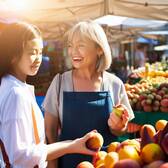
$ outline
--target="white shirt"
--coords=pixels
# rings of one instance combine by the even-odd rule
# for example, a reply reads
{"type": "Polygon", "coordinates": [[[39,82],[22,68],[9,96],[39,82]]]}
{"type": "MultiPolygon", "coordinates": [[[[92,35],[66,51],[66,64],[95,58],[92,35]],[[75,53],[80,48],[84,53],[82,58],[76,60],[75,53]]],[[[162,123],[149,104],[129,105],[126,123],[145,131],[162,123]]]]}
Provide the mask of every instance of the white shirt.
{"type": "Polygon", "coordinates": [[[145,57],[144,52],[138,50],[138,51],[135,52],[135,63],[137,67],[144,67],[145,63],[145,57]]]}
{"type": "MultiPolygon", "coordinates": [[[[58,107],[58,95],[59,75],[57,74],[54,78],[49,88],[45,97],[45,99],[42,106],[43,106],[44,111],[50,112],[52,114],[57,117],[60,117],[61,122],[63,121],[63,117],[62,119],[63,113],[63,91],[73,91],[72,72],[73,71],[67,71],[61,75],[61,81],[60,94],[59,101],[60,105],[58,107]]],[[[129,120],[133,119],[134,118],[134,114],[130,105],[129,102],[125,88],[123,82],[116,76],[112,74],[105,71],[103,74],[103,80],[104,90],[102,91],[109,91],[111,94],[114,105],[120,104],[124,104],[127,108],[129,113],[129,120]]]]}
{"type": "Polygon", "coordinates": [[[0,137],[4,144],[12,168],[32,168],[36,165],[39,165],[39,168],[45,168],[47,164],[46,159],[47,155],[46,148],[46,144],[44,144],[45,137],[44,128],[44,120],[41,111],[38,106],[35,100],[34,91],[34,87],[22,82],[11,75],[6,75],[8,76],[2,78],[0,88],[0,95],[1,93],[0,100],[0,137]],[[32,119],[32,107],[33,107],[35,114],[36,121],[38,129],[38,133],[40,138],[40,143],[36,146],[34,136],[34,131],[32,119]]]}

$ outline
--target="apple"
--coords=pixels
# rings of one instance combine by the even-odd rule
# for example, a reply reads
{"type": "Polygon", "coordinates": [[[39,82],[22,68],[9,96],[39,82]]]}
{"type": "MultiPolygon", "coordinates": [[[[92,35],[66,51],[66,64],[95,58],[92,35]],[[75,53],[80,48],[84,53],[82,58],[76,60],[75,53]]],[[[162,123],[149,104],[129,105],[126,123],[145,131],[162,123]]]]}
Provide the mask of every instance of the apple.
{"type": "Polygon", "coordinates": [[[124,111],[127,110],[122,106],[124,105],[119,104],[121,105],[114,106],[112,112],[113,112],[120,118],[121,118],[124,111]]]}

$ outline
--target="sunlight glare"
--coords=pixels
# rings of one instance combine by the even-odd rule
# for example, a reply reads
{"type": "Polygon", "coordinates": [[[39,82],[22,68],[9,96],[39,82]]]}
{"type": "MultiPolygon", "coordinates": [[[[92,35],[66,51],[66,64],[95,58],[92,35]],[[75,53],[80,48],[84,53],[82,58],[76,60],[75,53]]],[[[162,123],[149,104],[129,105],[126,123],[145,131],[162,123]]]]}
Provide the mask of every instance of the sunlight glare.
{"type": "Polygon", "coordinates": [[[6,7],[10,10],[15,10],[13,11],[17,10],[15,11],[20,10],[25,10],[26,9],[28,5],[27,4],[27,0],[6,0],[6,7]]]}

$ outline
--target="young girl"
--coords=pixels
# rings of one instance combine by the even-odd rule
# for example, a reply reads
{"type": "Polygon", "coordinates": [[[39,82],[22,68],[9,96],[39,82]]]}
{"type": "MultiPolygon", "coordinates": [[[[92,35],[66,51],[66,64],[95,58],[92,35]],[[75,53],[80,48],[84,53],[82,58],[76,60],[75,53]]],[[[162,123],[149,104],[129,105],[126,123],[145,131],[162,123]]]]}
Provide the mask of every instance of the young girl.
{"type": "Polygon", "coordinates": [[[26,82],[27,75],[32,76],[36,74],[40,66],[42,59],[42,54],[43,44],[41,34],[38,28],[29,24],[20,22],[22,23],[15,23],[9,24],[1,34],[0,37],[0,108],[0,142],[3,159],[6,164],[6,167],[19,168],[30,168],[37,167],[42,168],[46,167],[47,163],[46,161],[54,159],[69,153],[81,153],[90,155],[94,155],[96,153],[85,148],[85,143],[89,138],[93,136],[94,132],[90,132],[83,137],[72,141],[64,141],[47,145],[45,144],[44,123],[42,114],[35,100],[33,86],[28,85],[26,82]]]}

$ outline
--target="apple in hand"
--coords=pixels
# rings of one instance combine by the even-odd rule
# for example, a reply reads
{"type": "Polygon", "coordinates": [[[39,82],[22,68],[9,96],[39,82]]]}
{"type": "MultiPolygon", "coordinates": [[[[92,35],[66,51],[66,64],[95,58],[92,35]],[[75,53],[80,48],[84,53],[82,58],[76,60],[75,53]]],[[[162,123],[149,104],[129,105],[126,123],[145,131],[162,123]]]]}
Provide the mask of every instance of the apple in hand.
{"type": "Polygon", "coordinates": [[[113,107],[112,113],[113,112],[120,118],[121,118],[123,113],[126,111],[125,107],[121,104],[118,105],[113,107]]]}

